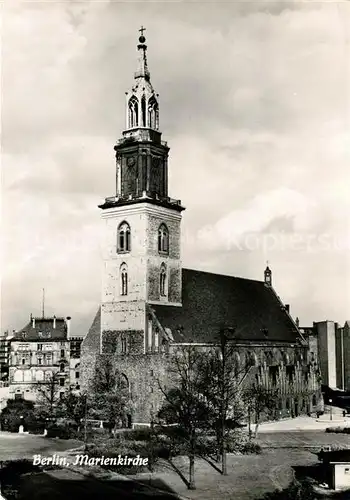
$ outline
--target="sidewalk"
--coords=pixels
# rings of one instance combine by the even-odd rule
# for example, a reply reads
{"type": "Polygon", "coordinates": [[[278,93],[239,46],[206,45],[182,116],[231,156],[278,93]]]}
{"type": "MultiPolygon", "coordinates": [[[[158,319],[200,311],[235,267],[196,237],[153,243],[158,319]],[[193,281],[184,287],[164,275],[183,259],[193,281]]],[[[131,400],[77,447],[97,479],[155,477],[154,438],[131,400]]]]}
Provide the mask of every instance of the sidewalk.
{"type": "MultiPolygon", "coordinates": [[[[332,414],[332,420],[330,413],[326,413],[318,418],[313,417],[303,416],[275,421],[260,423],[258,430],[259,434],[265,432],[275,432],[309,430],[324,430],[329,427],[350,427],[350,416],[344,418],[339,410],[340,409],[333,409],[332,414]]],[[[252,424],[252,431],[254,432],[256,426],[252,424]]],[[[249,430],[247,426],[245,430],[249,430]]]]}

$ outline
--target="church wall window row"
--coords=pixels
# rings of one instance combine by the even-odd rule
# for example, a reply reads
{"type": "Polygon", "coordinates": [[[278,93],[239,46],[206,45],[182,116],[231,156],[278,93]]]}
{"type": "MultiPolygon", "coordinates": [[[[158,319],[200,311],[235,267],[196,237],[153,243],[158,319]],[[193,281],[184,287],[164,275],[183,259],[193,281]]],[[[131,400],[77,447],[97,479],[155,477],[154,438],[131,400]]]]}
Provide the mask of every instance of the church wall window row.
{"type": "Polygon", "coordinates": [[[131,234],[130,227],[128,223],[124,221],[118,226],[117,235],[117,252],[120,253],[130,252],[131,248],[131,234]]]}
{"type": "Polygon", "coordinates": [[[127,266],[124,262],[120,267],[120,293],[122,296],[126,296],[128,293],[128,271],[127,266]]]}
{"type": "Polygon", "coordinates": [[[158,252],[168,254],[169,252],[169,232],[167,226],[163,223],[159,226],[158,233],[158,252]]]}

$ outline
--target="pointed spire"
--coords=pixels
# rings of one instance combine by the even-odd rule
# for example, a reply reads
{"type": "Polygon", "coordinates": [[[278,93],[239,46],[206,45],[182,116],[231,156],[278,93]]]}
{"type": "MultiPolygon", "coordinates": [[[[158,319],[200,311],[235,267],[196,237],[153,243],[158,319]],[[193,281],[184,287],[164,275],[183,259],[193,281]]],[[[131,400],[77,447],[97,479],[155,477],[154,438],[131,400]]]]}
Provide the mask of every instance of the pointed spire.
{"type": "MultiPolygon", "coordinates": [[[[135,81],[131,91],[126,93],[126,127],[125,131],[128,135],[133,134],[134,138],[139,137],[139,128],[143,129],[147,128],[159,132],[159,96],[155,92],[150,81],[150,73],[148,69],[146,54],[147,47],[145,43],[146,40],[143,34],[145,28],[141,26],[138,48],[139,54],[138,69],[134,75],[135,81]]],[[[142,140],[145,140],[144,135],[142,140]]]]}
{"type": "Polygon", "coordinates": [[[146,57],[147,46],[145,43],[146,39],[143,34],[146,28],[145,29],[142,25],[140,29],[141,35],[139,38],[139,43],[137,47],[139,52],[138,65],[138,69],[135,73],[135,79],[142,78],[143,78],[147,81],[149,81],[150,77],[150,73],[148,69],[147,62],[147,55],[146,57]]]}

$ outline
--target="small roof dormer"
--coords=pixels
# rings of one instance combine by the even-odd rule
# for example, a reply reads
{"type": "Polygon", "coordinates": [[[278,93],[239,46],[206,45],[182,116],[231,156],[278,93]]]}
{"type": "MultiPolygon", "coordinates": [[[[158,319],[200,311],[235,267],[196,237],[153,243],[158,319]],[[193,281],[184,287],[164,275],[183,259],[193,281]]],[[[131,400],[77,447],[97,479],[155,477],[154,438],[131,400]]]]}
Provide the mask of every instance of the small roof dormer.
{"type": "Polygon", "coordinates": [[[272,286],[272,272],[268,265],[267,266],[264,272],[264,280],[266,285],[271,286],[272,286]]]}

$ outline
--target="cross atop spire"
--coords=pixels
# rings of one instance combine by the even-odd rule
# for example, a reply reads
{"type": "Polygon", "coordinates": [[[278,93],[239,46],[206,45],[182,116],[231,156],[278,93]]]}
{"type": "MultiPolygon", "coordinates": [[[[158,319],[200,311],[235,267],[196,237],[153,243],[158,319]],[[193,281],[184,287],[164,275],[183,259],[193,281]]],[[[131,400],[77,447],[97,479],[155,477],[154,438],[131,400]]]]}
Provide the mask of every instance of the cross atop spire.
{"type": "Polygon", "coordinates": [[[139,43],[137,47],[139,52],[139,56],[138,69],[136,73],[135,74],[135,78],[137,78],[141,77],[147,80],[147,82],[150,78],[150,74],[147,65],[147,56],[146,58],[147,45],[145,44],[146,40],[145,35],[144,37],[143,32],[147,29],[142,26],[139,30],[141,34],[139,38],[139,43]]]}

